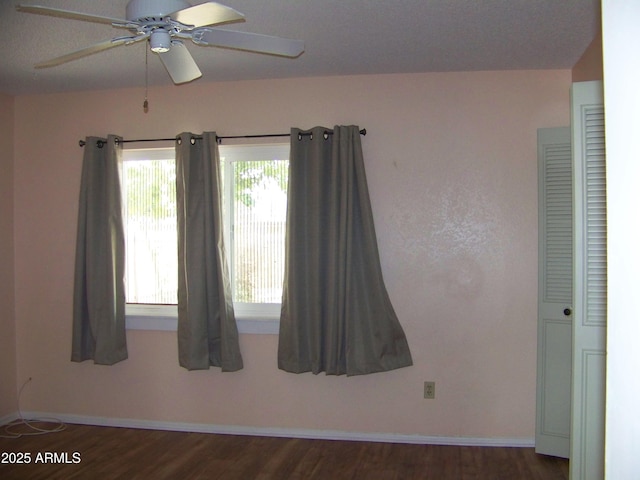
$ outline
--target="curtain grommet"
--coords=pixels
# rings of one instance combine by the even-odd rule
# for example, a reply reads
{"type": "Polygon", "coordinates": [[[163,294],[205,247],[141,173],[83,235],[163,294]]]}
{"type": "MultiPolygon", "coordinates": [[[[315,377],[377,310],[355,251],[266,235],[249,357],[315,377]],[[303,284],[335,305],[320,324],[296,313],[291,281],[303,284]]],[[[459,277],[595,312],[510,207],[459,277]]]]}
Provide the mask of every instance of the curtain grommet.
{"type": "Polygon", "coordinates": [[[329,132],[325,131],[324,130],[323,136],[324,140],[328,140],[329,136],[329,132]]]}
{"type": "Polygon", "coordinates": [[[101,140],[98,140],[97,143],[97,147],[99,148],[103,148],[104,144],[105,143],[101,140]]]}
{"type": "Polygon", "coordinates": [[[176,143],[179,145],[183,144],[182,143],[182,141],[181,137],[177,137],[176,139],[176,143]]]}
{"type": "Polygon", "coordinates": [[[302,133],[298,133],[298,141],[301,141],[302,139],[302,133]]]}
{"type": "Polygon", "coordinates": [[[193,135],[192,137],[191,135],[190,140],[191,145],[195,145],[196,143],[196,139],[193,135]]]}

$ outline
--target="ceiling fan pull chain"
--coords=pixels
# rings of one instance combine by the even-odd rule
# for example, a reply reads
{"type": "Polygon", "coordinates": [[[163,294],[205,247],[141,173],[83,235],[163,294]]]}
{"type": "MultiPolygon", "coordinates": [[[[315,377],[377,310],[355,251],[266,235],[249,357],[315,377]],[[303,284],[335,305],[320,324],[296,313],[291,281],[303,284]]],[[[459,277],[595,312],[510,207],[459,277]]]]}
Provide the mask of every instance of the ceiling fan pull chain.
{"type": "Polygon", "coordinates": [[[148,99],[148,50],[146,44],[145,46],[145,96],[143,104],[143,110],[145,114],[148,113],[149,108],[148,99]]]}

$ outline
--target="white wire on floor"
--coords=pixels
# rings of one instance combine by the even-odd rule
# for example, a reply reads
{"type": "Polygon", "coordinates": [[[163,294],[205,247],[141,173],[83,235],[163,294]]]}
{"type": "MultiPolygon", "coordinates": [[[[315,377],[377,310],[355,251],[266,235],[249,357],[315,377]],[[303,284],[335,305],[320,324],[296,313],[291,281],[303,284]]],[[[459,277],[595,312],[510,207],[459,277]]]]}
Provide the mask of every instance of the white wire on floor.
{"type": "Polygon", "coordinates": [[[24,418],[20,408],[20,401],[23,389],[32,380],[30,376],[22,385],[18,393],[18,412],[19,418],[3,426],[0,434],[0,438],[5,438],[16,439],[24,436],[43,435],[58,432],[66,429],[66,424],[59,419],[46,417],[40,418],[34,418],[30,419],[24,418]],[[25,431],[16,431],[19,428],[25,431]]]}

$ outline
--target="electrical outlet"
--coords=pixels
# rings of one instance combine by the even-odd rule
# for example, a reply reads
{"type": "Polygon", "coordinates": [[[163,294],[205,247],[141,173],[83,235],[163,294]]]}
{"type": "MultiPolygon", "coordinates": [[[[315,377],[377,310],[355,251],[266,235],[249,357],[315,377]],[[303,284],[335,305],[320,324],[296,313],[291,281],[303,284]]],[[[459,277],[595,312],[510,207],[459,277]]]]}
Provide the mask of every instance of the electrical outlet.
{"type": "Polygon", "coordinates": [[[424,398],[427,399],[435,399],[435,382],[431,381],[425,381],[424,384],[424,398]]]}

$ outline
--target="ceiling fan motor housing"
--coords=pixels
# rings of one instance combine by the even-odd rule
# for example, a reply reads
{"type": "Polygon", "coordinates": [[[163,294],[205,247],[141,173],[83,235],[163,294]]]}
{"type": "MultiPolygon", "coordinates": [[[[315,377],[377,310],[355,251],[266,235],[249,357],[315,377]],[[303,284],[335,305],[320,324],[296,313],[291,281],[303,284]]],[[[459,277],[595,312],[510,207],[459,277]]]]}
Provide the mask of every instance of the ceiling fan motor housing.
{"type": "Polygon", "coordinates": [[[181,0],[132,0],[127,4],[126,11],[126,19],[132,21],[159,21],[168,15],[177,11],[187,8],[191,6],[187,1],[181,0]]]}

